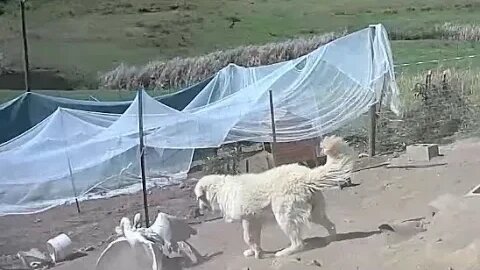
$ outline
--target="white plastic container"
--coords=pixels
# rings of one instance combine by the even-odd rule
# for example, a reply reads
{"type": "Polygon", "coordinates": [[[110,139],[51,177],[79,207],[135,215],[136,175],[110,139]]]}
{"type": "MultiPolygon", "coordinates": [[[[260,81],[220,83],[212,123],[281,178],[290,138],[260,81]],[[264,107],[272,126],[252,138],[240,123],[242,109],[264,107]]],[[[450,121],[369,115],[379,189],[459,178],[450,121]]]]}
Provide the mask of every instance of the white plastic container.
{"type": "Polygon", "coordinates": [[[70,238],[65,234],[61,234],[47,241],[47,247],[49,254],[49,255],[54,263],[56,263],[61,261],[65,259],[71,252],[71,246],[72,242],[70,238]]]}

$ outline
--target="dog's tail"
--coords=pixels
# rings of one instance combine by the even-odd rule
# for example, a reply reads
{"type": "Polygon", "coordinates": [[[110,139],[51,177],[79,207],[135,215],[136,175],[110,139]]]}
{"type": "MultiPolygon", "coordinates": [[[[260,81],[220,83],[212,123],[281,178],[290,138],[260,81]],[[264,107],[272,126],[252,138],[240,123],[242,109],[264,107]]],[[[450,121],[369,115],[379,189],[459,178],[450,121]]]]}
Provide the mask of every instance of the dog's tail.
{"type": "Polygon", "coordinates": [[[353,149],[340,137],[335,136],[325,137],[321,144],[323,152],[327,155],[327,160],[326,165],[315,168],[311,170],[309,179],[307,184],[311,189],[316,190],[326,187],[341,186],[350,180],[353,167],[354,159],[353,149]]]}

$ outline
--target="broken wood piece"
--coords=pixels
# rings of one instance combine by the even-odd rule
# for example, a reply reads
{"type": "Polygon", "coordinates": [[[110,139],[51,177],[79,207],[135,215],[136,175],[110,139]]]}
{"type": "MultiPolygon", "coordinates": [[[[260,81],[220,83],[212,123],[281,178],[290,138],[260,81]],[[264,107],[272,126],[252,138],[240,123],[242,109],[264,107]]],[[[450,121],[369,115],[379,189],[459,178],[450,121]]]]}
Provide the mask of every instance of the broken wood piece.
{"type": "Polygon", "coordinates": [[[364,167],[358,168],[353,170],[353,172],[357,172],[359,171],[371,169],[380,167],[387,166],[391,163],[389,162],[382,162],[384,163],[380,163],[364,167]]]}
{"type": "Polygon", "coordinates": [[[340,183],[339,187],[341,188],[339,189],[343,189],[349,187],[354,187],[360,185],[359,183],[352,183],[351,179],[350,178],[348,179],[343,183],[340,183]]]}
{"type": "Polygon", "coordinates": [[[190,221],[186,223],[190,225],[195,225],[200,224],[204,222],[209,222],[219,220],[224,218],[221,216],[217,217],[214,217],[206,219],[202,221],[190,221]]]}
{"type": "Polygon", "coordinates": [[[418,218],[413,218],[405,220],[404,220],[400,223],[410,222],[414,222],[423,220],[427,219],[424,217],[416,217],[418,218]]]}
{"type": "Polygon", "coordinates": [[[421,168],[425,168],[441,166],[447,165],[449,163],[438,163],[434,164],[411,164],[397,165],[391,164],[393,165],[387,165],[386,168],[402,168],[406,169],[421,168]]]}
{"type": "Polygon", "coordinates": [[[478,185],[476,186],[468,192],[465,196],[466,197],[480,196],[480,185],[478,185]]]}

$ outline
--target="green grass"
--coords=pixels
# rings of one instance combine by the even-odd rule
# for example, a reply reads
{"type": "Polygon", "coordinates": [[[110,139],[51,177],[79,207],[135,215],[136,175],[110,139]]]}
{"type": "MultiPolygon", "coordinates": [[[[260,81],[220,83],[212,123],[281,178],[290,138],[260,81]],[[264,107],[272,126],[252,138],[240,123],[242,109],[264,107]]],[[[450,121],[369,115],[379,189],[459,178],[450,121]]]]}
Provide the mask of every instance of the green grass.
{"type": "MultiPolygon", "coordinates": [[[[416,1],[412,0],[340,0],[334,1],[302,0],[301,2],[292,0],[248,0],[244,1],[228,0],[217,1],[207,0],[188,1],[170,0],[139,0],[133,1],[121,0],[40,0],[27,2],[30,7],[27,14],[31,54],[31,62],[34,67],[47,67],[57,69],[70,74],[84,74],[89,78],[95,78],[98,72],[107,70],[122,62],[133,64],[142,64],[152,60],[183,56],[199,55],[218,49],[230,48],[244,44],[257,44],[306,34],[327,32],[347,28],[351,30],[362,28],[372,23],[384,23],[390,30],[401,31],[408,30],[423,31],[439,23],[448,22],[467,23],[477,20],[480,5],[472,0],[443,1],[439,0],[416,1]],[[231,16],[240,19],[233,28],[229,28],[231,16]],[[153,13],[142,13],[138,11],[143,8],[152,9],[153,13]]],[[[22,56],[17,1],[10,1],[4,9],[6,14],[0,15],[0,35],[4,41],[0,46],[14,66],[21,67],[22,56]]]]}
{"type": "MultiPolygon", "coordinates": [[[[394,55],[394,61],[397,63],[414,63],[420,61],[425,61],[442,58],[451,58],[475,54],[480,54],[480,43],[436,40],[421,40],[419,41],[392,41],[392,48],[394,55]]],[[[448,61],[437,63],[414,65],[406,67],[397,67],[396,70],[399,77],[408,77],[415,76],[420,73],[425,73],[430,69],[443,69],[450,68],[462,70],[463,69],[480,70],[480,57],[475,58],[469,58],[461,60],[448,61]]],[[[90,95],[102,101],[113,100],[130,100],[134,97],[135,93],[126,91],[102,90],[76,90],[74,91],[40,91],[38,92],[50,95],[68,97],[70,98],[91,100],[90,95]]],[[[22,91],[0,90],[0,103],[7,101],[20,94],[22,91]]],[[[150,93],[153,95],[161,95],[159,91],[150,93]]],[[[407,88],[412,86],[406,84],[401,86],[407,88]]]]}

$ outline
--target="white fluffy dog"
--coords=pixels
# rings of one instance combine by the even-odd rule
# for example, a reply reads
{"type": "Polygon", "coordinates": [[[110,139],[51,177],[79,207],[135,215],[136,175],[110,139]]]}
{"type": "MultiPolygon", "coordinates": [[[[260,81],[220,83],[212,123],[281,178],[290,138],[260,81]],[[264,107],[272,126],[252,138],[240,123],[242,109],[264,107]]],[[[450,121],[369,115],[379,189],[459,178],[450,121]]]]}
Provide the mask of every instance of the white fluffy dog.
{"type": "Polygon", "coordinates": [[[266,214],[271,210],[278,224],[290,240],[292,245],[274,254],[277,256],[286,256],[302,250],[304,245],[301,233],[302,228],[312,222],[321,225],[327,229],[330,237],[334,237],[336,233],[335,224],[328,219],[325,210],[325,201],[321,190],[330,180],[337,183],[347,180],[350,176],[353,163],[353,151],[343,139],[333,136],[325,138],[321,144],[323,151],[327,156],[327,161],[325,165],[312,169],[296,164],[283,165],[259,174],[227,175],[209,175],[200,179],[196,185],[194,191],[201,209],[208,209],[221,212],[227,222],[242,221],[245,242],[250,247],[244,252],[245,256],[261,257],[262,250],[260,246],[261,230],[266,214]]]}

